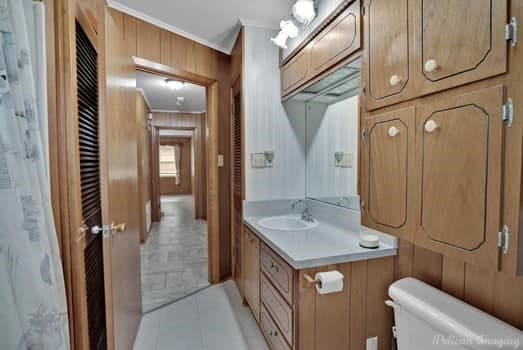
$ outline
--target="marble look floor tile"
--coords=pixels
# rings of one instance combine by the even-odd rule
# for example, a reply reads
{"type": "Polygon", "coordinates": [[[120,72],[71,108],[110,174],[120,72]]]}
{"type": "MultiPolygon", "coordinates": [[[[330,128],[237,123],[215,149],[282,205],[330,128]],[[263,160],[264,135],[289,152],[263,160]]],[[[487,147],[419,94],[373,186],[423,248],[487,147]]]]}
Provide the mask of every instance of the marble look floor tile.
{"type": "Polygon", "coordinates": [[[145,311],[170,303],[196,291],[209,286],[208,277],[208,259],[207,224],[205,220],[194,220],[193,200],[192,196],[162,196],[162,218],[161,222],[153,224],[148,241],[141,246],[143,307],[145,311]]]}

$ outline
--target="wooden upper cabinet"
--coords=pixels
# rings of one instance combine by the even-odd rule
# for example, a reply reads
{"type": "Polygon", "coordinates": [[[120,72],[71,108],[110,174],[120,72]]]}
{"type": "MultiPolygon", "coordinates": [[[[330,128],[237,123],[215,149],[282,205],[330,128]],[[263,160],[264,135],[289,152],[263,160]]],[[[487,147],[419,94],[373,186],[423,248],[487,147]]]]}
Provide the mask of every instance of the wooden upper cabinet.
{"type": "Polygon", "coordinates": [[[309,76],[309,55],[310,47],[306,47],[285,65],[281,70],[282,92],[282,96],[284,96],[291,92],[295,90],[306,82],[309,76]]]}
{"type": "Polygon", "coordinates": [[[312,84],[318,78],[357,51],[361,48],[361,11],[360,0],[355,0],[332,19],[330,23],[328,24],[287,62],[281,68],[281,92],[283,99],[299,89],[312,84]]]}
{"type": "Polygon", "coordinates": [[[505,39],[505,26],[507,22],[507,0],[417,0],[417,9],[415,19],[416,37],[415,56],[414,60],[418,72],[417,76],[421,81],[420,85],[421,93],[425,94],[454,87],[507,72],[507,43],[505,39]]]}
{"type": "Polygon", "coordinates": [[[393,103],[405,98],[407,92],[407,86],[410,82],[409,55],[409,11],[408,0],[366,0],[364,17],[366,36],[365,35],[366,44],[365,57],[363,67],[363,77],[365,85],[365,97],[367,106],[372,109],[393,103]]]}
{"type": "Polygon", "coordinates": [[[366,120],[362,125],[362,147],[361,188],[360,192],[362,201],[362,221],[364,225],[406,239],[413,240],[412,206],[416,198],[413,192],[415,190],[414,175],[415,165],[414,161],[415,149],[414,107],[383,114],[366,120]]]}
{"type": "Polygon", "coordinates": [[[464,95],[446,99],[433,104],[423,105],[416,110],[417,154],[418,173],[420,178],[419,225],[416,234],[416,243],[432,250],[493,269],[497,269],[499,249],[497,243],[500,221],[503,123],[500,111],[503,101],[503,88],[499,86],[464,95]]]}
{"type": "Polygon", "coordinates": [[[321,73],[361,47],[360,38],[360,1],[358,0],[352,3],[349,8],[344,11],[314,39],[310,46],[310,69],[313,76],[321,73]]]}

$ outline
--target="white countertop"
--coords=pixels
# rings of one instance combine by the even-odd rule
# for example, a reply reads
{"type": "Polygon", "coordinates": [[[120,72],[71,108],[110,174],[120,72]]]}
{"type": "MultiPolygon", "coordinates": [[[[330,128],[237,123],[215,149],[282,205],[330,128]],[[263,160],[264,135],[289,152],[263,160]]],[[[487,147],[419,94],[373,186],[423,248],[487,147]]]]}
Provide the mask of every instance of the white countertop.
{"type": "Polygon", "coordinates": [[[258,225],[258,221],[263,217],[252,216],[244,218],[244,222],[262,241],[276,252],[288,263],[297,270],[301,269],[341,263],[378,258],[397,255],[397,240],[391,236],[384,238],[382,233],[361,226],[360,231],[364,233],[374,233],[380,235],[380,247],[376,249],[367,249],[359,246],[359,238],[360,232],[354,232],[320,221],[317,227],[302,231],[287,231],[269,230],[258,225]]]}

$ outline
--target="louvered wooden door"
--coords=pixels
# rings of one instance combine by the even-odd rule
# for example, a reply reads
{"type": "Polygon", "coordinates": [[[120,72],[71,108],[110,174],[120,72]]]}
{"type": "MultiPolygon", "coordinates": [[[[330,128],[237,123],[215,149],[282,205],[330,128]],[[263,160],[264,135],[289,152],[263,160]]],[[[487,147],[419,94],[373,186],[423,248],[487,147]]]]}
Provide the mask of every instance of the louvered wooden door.
{"type": "Polygon", "coordinates": [[[82,216],[84,224],[85,243],[84,256],[89,345],[90,349],[106,349],[107,345],[105,295],[103,249],[103,237],[101,232],[93,233],[93,229],[100,228],[102,224],[100,174],[99,130],[98,97],[98,57],[96,49],[92,44],[79,22],[76,22],[76,51],[77,87],[78,121],[78,136],[82,216]]]}
{"type": "Polygon", "coordinates": [[[234,278],[241,292],[242,289],[242,272],[243,270],[242,263],[242,202],[244,197],[243,190],[244,187],[243,182],[243,132],[242,107],[241,78],[233,86],[232,111],[232,116],[233,140],[232,145],[233,167],[232,171],[233,179],[233,210],[232,214],[233,232],[233,264],[234,278]]]}

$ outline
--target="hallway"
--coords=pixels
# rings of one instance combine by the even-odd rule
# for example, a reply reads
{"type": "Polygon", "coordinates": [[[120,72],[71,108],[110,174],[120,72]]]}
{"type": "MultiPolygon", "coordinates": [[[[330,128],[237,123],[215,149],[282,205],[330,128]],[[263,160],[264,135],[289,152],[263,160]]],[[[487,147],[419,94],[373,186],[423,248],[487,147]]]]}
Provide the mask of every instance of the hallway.
{"type": "Polygon", "coordinates": [[[208,280],[207,221],[194,219],[194,204],[193,197],[188,195],[180,196],[162,196],[161,203],[163,216],[160,222],[153,223],[149,239],[141,247],[142,294],[143,313],[148,312],[188,295],[209,285],[208,280]]]}

